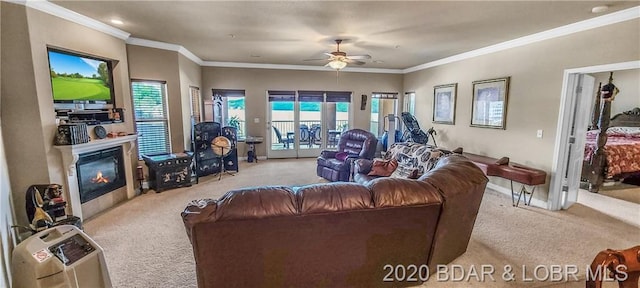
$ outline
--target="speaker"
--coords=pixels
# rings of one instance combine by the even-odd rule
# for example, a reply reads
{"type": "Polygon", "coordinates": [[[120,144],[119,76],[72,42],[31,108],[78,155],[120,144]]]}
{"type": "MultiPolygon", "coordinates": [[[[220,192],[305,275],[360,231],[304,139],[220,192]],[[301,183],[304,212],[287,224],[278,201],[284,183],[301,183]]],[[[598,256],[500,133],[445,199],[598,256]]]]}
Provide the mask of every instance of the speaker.
{"type": "Polygon", "coordinates": [[[221,168],[219,164],[219,159],[213,152],[211,148],[211,143],[214,138],[221,135],[221,127],[220,123],[214,122],[202,122],[194,125],[194,137],[193,141],[196,165],[196,172],[197,176],[202,176],[217,173],[221,171],[221,168]]]}

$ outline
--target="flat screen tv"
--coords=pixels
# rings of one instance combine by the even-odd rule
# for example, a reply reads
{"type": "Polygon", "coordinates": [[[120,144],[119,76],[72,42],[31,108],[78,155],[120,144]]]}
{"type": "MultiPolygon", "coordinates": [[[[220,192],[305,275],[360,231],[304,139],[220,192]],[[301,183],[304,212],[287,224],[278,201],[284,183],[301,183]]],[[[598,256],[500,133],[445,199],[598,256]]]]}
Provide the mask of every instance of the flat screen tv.
{"type": "Polygon", "coordinates": [[[91,56],[50,48],[48,48],[48,54],[53,97],[54,103],[106,104],[114,104],[114,95],[112,71],[112,61],[91,56]]]}

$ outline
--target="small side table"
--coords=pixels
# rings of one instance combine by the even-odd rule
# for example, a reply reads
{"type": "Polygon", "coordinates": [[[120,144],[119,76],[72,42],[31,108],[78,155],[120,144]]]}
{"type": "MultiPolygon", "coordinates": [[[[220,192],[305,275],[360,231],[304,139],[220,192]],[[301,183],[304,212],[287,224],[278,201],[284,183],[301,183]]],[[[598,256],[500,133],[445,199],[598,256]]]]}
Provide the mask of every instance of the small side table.
{"type": "Polygon", "coordinates": [[[260,144],[264,141],[263,137],[257,136],[259,137],[249,136],[245,137],[245,142],[248,146],[247,157],[247,162],[253,162],[254,158],[256,163],[259,161],[255,152],[255,146],[256,144],[260,144]]]}

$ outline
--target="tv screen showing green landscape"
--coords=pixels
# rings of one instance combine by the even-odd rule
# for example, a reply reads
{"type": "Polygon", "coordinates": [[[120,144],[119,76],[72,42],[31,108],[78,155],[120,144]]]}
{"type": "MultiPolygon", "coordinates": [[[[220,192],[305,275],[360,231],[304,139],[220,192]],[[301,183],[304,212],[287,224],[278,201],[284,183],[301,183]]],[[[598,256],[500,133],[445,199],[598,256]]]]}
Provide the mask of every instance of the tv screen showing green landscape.
{"type": "Polygon", "coordinates": [[[100,102],[112,103],[112,79],[110,73],[111,67],[107,61],[89,57],[63,52],[52,50],[48,51],[50,71],[54,102],[63,103],[69,103],[78,101],[91,103],[100,102]]]}

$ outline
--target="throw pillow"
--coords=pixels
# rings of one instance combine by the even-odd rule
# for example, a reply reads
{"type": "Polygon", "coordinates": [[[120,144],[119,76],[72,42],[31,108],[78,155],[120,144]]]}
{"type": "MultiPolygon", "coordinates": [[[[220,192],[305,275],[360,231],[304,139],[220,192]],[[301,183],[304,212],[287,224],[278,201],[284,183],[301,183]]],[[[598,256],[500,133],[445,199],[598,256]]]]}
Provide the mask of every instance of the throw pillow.
{"type": "Polygon", "coordinates": [[[419,178],[419,170],[420,169],[411,167],[403,166],[398,166],[396,170],[389,177],[398,178],[411,179],[415,179],[419,178]]]}
{"type": "Polygon", "coordinates": [[[348,156],[349,154],[346,152],[339,152],[335,154],[335,159],[339,160],[340,161],[345,161],[345,160],[348,156]]]}
{"type": "Polygon", "coordinates": [[[398,162],[394,159],[387,160],[375,159],[372,165],[371,171],[366,175],[373,176],[382,176],[387,177],[391,175],[396,169],[398,166],[398,162]]]}

